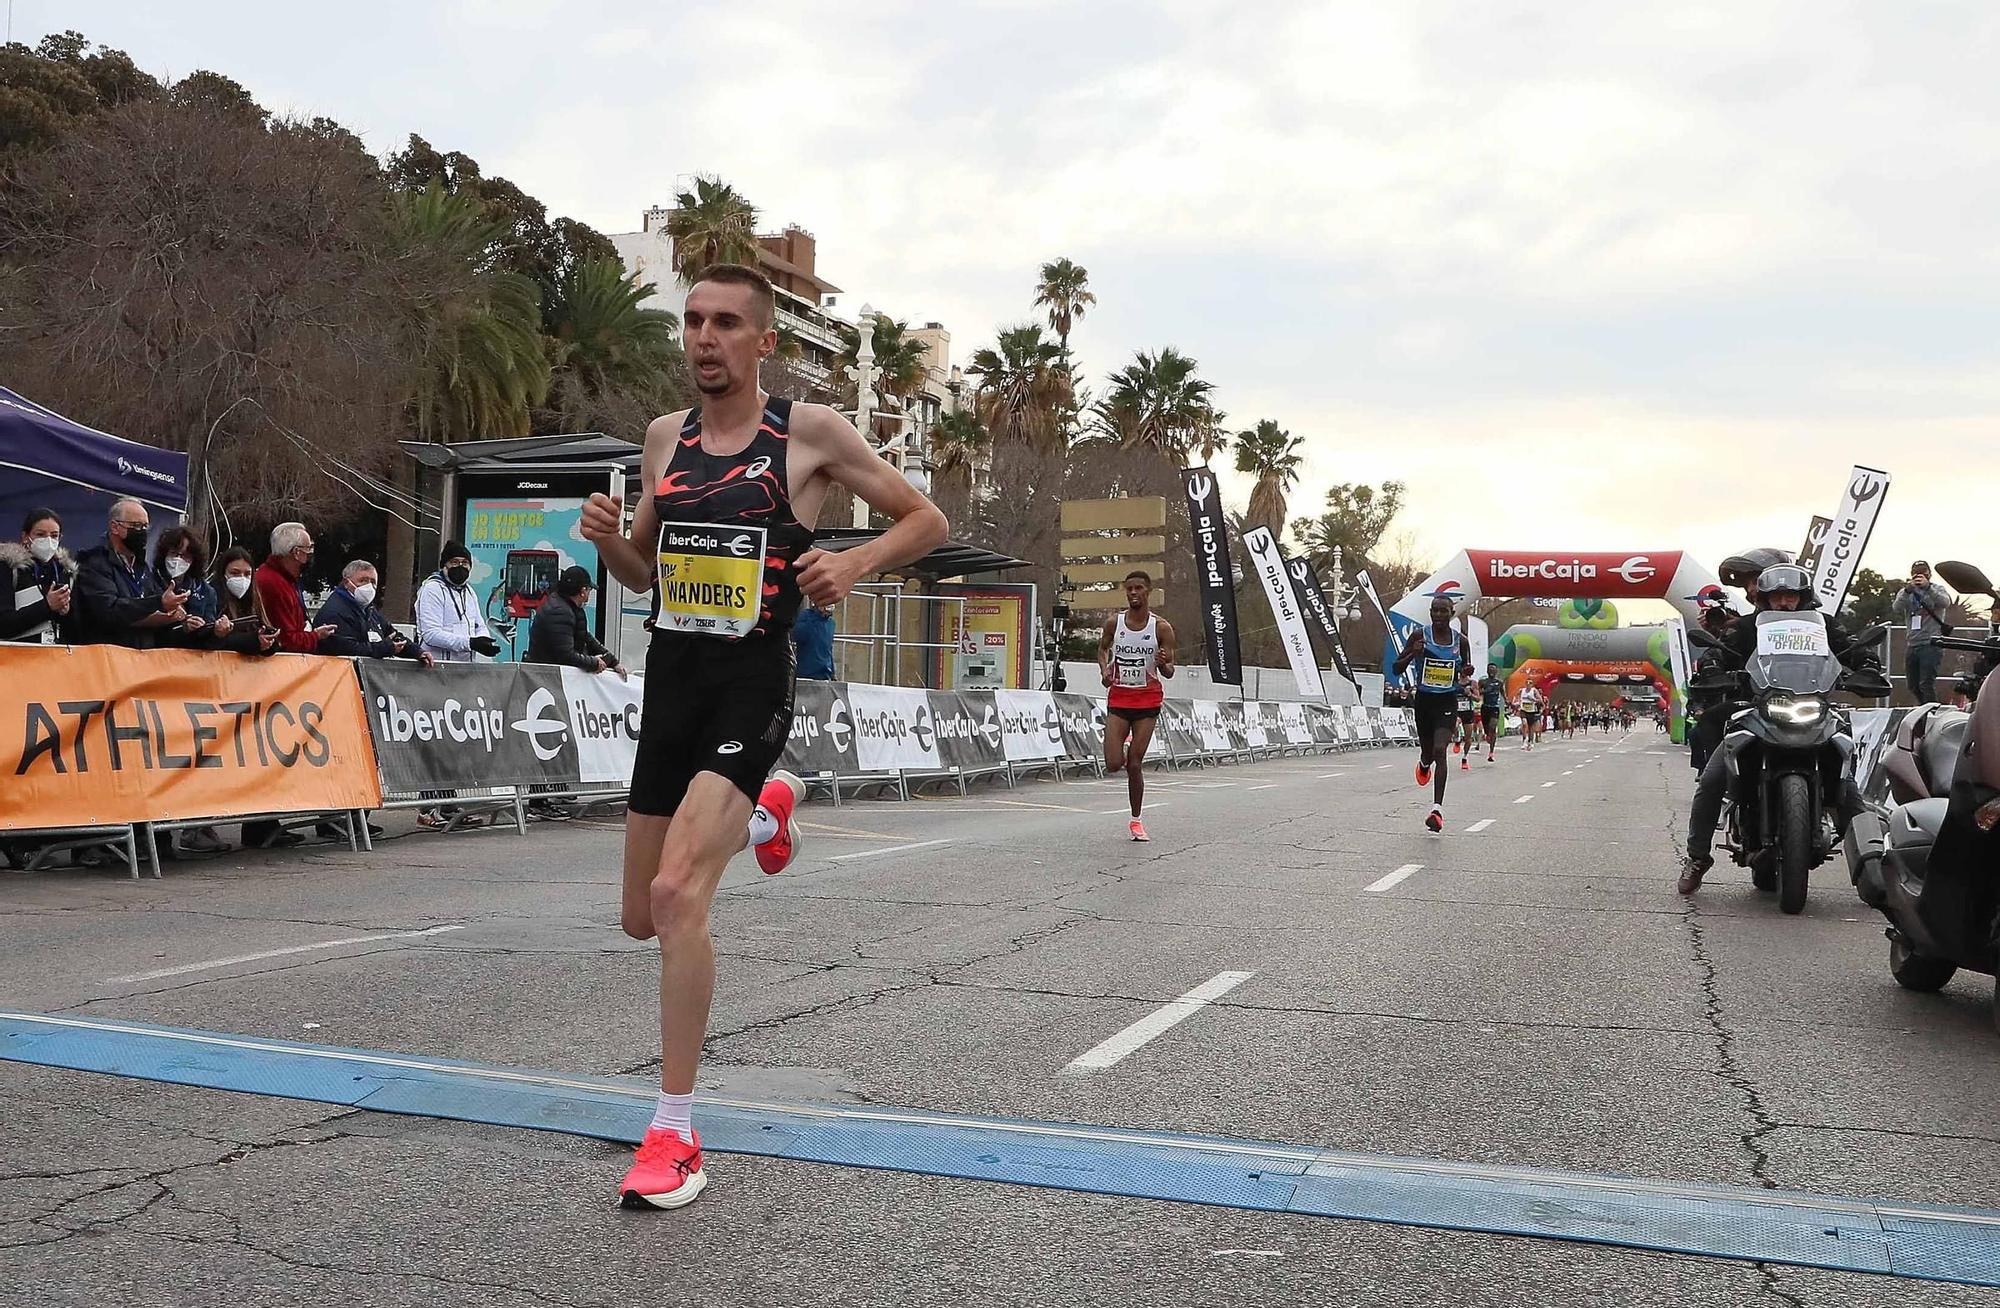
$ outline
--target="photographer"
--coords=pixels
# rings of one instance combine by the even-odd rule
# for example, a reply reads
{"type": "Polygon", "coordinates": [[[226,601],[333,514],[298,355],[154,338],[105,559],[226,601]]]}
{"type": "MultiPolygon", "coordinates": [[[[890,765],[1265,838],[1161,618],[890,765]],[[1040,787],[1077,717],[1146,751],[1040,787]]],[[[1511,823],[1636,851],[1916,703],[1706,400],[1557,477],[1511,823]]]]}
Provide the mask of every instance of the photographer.
{"type": "Polygon", "coordinates": [[[536,613],[531,629],[525,662],[573,666],[587,672],[623,672],[617,660],[588,629],[585,607],[589,602],[592,578],[586,569],[573,565],[563,571],[554,589],[536,613]]]}
{"type": "Polygon", "coordinates": [[[1943,654],[1935,642],[1939,636],[1949,634],[1951,628],[1946,620],[1952,599],[1942,586],[1932,581],[1928,562],[1918,560],[1911,565],[1909,579],[1893,600],[1891,608],[1895,617],[1907,623],[1906,678],[1911,695],[1918,705],[1936,701],[1935,682],[1943,654]]]}
{"type": "Polygon", "coordinates": [[[61,523],[53,509],[35,508],[24,519],[20,544],[0,543],[0,642],[52,644],[64,643],[72,599],[71,583],[77,570],[74,560],[60,547],[61,523]]]}
{"type": "Polygon", "coordinates": [[[440,551],[438,571],[424,581],[416,596],[415,613],[418,641],[422,651],[438,662],[473,662],[475,654],[491,658],[498,655],[501,647],[488,630],[477,595],[469,588],[471,556],[463,544],[451,540],[440,551]]]}
{"type": "Polygon", "coordinates": [[[378,575],[375,566],[365,560],[353,560],[343,569],[341,585],[332,592],[315,617],[316,624],[329,633],[320,640],[319,654],[345,657],[408,658],[430,667],[434,660],[394,627],[374,605],[378,590],[378,575]]]}

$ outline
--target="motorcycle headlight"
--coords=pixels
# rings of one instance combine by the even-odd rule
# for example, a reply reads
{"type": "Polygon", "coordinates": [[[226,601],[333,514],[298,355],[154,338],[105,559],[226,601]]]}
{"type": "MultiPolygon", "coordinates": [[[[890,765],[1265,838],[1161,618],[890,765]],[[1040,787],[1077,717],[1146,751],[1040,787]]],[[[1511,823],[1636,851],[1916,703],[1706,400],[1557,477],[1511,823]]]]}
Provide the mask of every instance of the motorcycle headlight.
{"type": "Polygon", "coordinates": [[[1775,720],[1792,725],[1803,726],[1815,724],[1824,716],[1825,704],[1816,697],[1803,697],[1784,694],[1773,694],[1765,700],[1763,708],[1775,720]]]}

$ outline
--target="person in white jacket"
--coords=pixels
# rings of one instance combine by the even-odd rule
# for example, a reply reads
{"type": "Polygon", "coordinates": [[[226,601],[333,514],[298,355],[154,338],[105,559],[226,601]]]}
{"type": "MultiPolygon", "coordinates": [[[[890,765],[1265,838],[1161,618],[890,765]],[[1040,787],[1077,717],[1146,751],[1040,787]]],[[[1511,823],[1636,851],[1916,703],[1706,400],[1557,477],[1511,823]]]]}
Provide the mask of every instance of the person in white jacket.
{"type": "Polygon", "coordinates": [[[414,606],[419,647],[437,662],[473,662],[475,654],[494,658],[501,649],[486,625],[478,596],[468,585],[471,561],[469,551],[460,542],[450,541],[441,550],[438,571],[421,583],[414,606]]]}

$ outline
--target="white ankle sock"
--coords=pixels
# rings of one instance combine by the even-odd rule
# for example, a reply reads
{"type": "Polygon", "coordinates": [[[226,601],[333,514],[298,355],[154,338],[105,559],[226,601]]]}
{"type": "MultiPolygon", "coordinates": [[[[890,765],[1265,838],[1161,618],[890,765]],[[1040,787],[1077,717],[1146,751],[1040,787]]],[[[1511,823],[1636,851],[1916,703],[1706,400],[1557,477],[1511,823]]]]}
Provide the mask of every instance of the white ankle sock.
{"type": "Polygon", "coordinates": [[[767,809],[760,805],[754,809],[748,823],[749,841],[754,845],[760,845],[768,842],[777,836],[780,828],[776,819],[767,809]]]}
{"type": "Polygon", "coordinates": [[[684,1142],[693,1143],[691,1118],[693,1094],[673,1094],[662,1091],[657,1098],[651,1128],[673,1130],[684,1142]]]}

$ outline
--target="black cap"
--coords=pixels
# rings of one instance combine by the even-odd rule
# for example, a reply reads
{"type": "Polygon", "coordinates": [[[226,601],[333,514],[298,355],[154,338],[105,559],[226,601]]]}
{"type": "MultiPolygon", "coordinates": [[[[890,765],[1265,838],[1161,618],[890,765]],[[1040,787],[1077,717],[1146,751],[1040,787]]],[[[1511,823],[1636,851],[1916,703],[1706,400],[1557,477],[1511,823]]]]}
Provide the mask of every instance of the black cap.
{"type": "Polygon", "coordinates": [[[1910,570],[1912,574],[1920,572],[1927,574],[1931,573],[1931,568],[1928,562],[1920,559],[1912,563],[1910,570]]]}
{"type": "Polygon", "coordinates": [[[581,566],[573,565],[563,570],[556,584],[556,593],[572,599],[591,587],[593,580],[590,572],[581,566]]]}
{"type": "Polygon", "coordinates": [[[461,541],[449,540],[444,543],[439,556],[439,565],[440,569],[444,568],[451,560],[463,558],[469,562],[471,557],[468,549],[461,541]]]}

